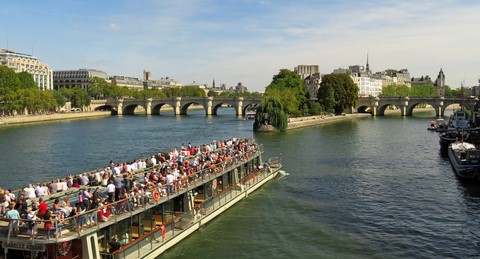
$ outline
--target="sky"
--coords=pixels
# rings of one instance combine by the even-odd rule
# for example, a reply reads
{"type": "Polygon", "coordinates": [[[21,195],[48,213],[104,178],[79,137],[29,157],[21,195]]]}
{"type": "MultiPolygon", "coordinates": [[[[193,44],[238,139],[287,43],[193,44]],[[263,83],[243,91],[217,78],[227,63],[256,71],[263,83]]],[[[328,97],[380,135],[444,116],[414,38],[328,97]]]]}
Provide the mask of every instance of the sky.
{"type": "Polygon", "coordinates": [[[2,2],[0,9],[0,47],[35,56],[54,70],[65,70],[86,68],[102,70],[109,74],[143,78],[143,70],[151,71],[153,80],[168,77],[186,84],[197,82],[212,86],[213,79],[218,87],[222,82],[231,87],[240,82],[251,91],[263,92],[274,76],[283,68],[292,70],[299,65],[319,65],[321,74],[328,74],[337,68],[347,68],[351,65],[365,65],[368,53],[370,69],[375,72],[387,69],[399,69],[407,68],[413,77],[428,75],[434,80],[442,68],[445,74],[446,84],[454,88],[477,85],[480,78],[480,1],[472,0],[369,1],[345,0],[332,1],[316,0],[77,0],[16,0],[2,2]]]}

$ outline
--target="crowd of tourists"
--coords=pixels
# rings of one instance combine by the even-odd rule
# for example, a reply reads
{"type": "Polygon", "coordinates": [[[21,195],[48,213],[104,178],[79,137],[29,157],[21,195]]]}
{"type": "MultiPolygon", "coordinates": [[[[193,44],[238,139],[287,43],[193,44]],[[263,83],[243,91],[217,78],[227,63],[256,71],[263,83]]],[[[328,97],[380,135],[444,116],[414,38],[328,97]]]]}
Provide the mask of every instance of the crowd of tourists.
{"type": "Polygon", "coordinates": [[[167,153],[159,153],[145,159],[136,160],[128,163],[116,164],[112,161],[103,169],[55,180],[43,184],[30,185],[17,193],[18,198],[11,190],[0,189],[0,214],[10,221],[10,227],[11,235],[16,236],[22,224],[32,239],[38,235],[38,224],[42,222],[48,238],[62,236],[62,228],[68,218],[70,224],[74,224],[77,231],[82,231],[84,227],[89,227],[108,220],[113,215],[132,211],[139,206],[144,206],[151,201],[152,193],[156,191],[162,196],[167,196],[188,187],[193,181],[208,174],[220,172],[230,165],[240,160],[248,159],[249,153],[257,151],[257,145],[251,140],[234,138],[222,141],[213,141],[212,143],[194,146],[189,143],[167,153]],[[54,200],[53,204],[47,204],[46,199],[54,200]],[[74,204],[70,204],[70,198],[74,204]]]}

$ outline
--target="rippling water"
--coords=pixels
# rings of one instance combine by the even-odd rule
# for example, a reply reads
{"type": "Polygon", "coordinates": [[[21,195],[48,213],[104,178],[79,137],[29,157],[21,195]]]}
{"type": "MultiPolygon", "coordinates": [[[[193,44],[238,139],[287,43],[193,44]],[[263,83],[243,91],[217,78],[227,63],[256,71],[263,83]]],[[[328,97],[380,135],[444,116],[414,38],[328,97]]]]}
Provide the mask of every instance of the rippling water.
{"type": "Polygon", "coordinates": [[[252,134],[252,122],[235,118],[231,111],[219,116],[205,117],[200,111],[186,117],[162,116],[127,116],[34,125],[0,129],[1,170],[0,186],[20,187],[27,183],[103,167],[112,159],[118,162],[147,156],[156,152],[168,150],[183,143],[197,144],[230,137],[252,137],[265,146],[266,157],[279,156],[289,176],[269,183],[166,253],[165,258],[348,258],[386,258],[480,257],[480,228],[479,223],[480,187],[478,182],[466,182],[456,178],[450,165],[439,153],[438,134],[425,130],[434,113],[420,113],[406,119],[398,115],[360,119],[291,131],[283,134],[252,134]]]}

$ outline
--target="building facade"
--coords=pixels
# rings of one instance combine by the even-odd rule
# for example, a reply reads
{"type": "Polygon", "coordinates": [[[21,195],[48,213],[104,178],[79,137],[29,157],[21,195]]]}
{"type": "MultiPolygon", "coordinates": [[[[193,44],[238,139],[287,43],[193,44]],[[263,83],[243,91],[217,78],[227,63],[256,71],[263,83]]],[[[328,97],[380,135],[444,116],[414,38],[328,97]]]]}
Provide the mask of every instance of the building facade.
{"type": "Polygon", "coordinates": [[[49,69],[48,65],[42,62],[37,58],[27,54],[18,53],[12,50],[0,49],[0,64],[8,67],[13,70],[17,73],[23,72],[27,72],[31,74],[36,84],[38,89],[43,90],[53,90],[53,74],[51,69],[49,69]]]}
{"type": "Polygon", "coordinates": [[[139,80],[138,78],[122,76],[112,76],[108,78],[111,82],[112,83],[116,84],[119,87],[124,87],[135,90],[144,90],[144,86],[143,81],[139,80]]]}
{"type": "Polygon", "coordinates": [[[90,79],[97,77],[105,80],[109,80],[108,79],[107,73],[99,70],[91,69],[80,69],[76,70],[69,70],[53,71],[53,89],[58,90],[62,88],[70,88],[79,87],[83,89],[88,89],[90,85],[90,79]]]}
{"type": "Polygon", "coordinates": [[[318,90],[320,86],[321,80],[321,76],[320,72],[319,67],[318,65],[298,65],[298,66],[294,68],[294,72],[298,74],[302,79],[304,81],[304,85],[307,87],[309,95],[310,95],[310,99],[316,99],[318,90]]]}

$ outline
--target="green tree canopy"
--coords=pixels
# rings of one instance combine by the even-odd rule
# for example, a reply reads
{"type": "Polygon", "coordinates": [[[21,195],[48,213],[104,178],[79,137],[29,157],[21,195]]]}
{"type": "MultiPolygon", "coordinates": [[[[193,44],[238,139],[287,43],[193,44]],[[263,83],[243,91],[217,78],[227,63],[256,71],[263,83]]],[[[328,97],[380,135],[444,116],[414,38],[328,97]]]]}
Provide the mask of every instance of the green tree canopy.
{"type": "Polygon", "coordinates": [[[261,102],[257,107],[255,116],[254,129],[255,131],[263,125],[269,124],[276,128],[277,130],[282,131],[286,131],[288,124],[288,116],[286,113],[282,103],[278,97],[271,96],[264,98],[261,102]]]}
{"type": "Polygon", "coordinates": [[[322,77],[322,81],[319,89],[317,93],[317,97],[320,103],[327,112],[333,110],[336,114],[341,113],[355,105],[355,104],[358,99],[358,86],[354,83],[352,78],[347,74],[330,74],[322,77]]]}
{"type": "MultiPolygon", "coordinates": [[[[17,75],[20,81],[20,87],[23,88],[35,88],[37,87],[32,75],[30,73],[26,72],[21,72],[17,74],[17,75]]],[[[42,90],[44,90],[43,88],[42,90]]]]}
{"type": "Polygon", "coordinates": [[[270,96],[275,97],[280,101],[285,108],[287,113],[296,116],[302,115],[301,108],[307,99],[305,95],[303,81],[299,75],[292,71],[287,69],[281,69],[278,74],[273,76],[272,82],[266,87],[265,94],[266,97],[270,96]]]}
{"type": "Polygon", "coordinates": [[[22,83],[19,78],[17,74],[11,69],[6,66],[0,66],[0,88],[4,88],[17,89],[21,88],[22,83]]]}

